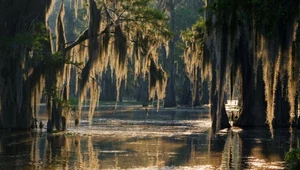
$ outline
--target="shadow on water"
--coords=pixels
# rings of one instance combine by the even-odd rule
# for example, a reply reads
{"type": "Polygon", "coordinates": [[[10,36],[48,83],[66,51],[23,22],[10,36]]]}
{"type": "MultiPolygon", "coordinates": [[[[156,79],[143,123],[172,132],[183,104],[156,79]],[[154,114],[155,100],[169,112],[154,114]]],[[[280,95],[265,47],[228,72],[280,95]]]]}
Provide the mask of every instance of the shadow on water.
{"type": "Polygon", "coordinates": [[[243,130],[235,128],[216,134],[211,133],[208,114],[197,110],[162,110],[158,112],[135,111],[106,112],[96,113],[92,126],[87,125],[87,121],[82,121],[79,128],[70,127],[66,133],[48,134],[44,132],[37,131],[27,132],[0,132],[0,169],[186,169],[184,168],[194,169],[287,169],[284,159],[285,153],[291,148],[297,147],[299,142],[298,132],[291,134],[286,130],[276,130],[273,140],[268,129],[251,129],[243,130]]]}

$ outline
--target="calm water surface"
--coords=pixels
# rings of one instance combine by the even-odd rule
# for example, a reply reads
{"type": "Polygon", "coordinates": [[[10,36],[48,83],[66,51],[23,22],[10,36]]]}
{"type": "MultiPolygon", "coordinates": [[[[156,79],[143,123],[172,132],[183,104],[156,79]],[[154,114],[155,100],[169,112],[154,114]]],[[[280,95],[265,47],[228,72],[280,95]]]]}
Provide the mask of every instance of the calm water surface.
{"type": "Polygon", "coordinates": [[[272,139],[269,131],[260,129],[244,130],[235,128],[231,130],[224,131],[218,134],[212,134],[210,127],[210,121],[207,113],[204,110],[162,109],[158,112],[155,110],[146,110],[131,108],[126,110],[121,108],[117,111],[113,111],[109,108],[96,112],[91,126],[88,124],[87,117],[81,121],[80,125],[77,129],[70,122],[67,133],[48,134],[44,131],[22,132],[0,132],[0,169],[238,169],[286,169],[286,165],[284,161],[284,154],[292,147],[296,147],[299,141],[298,132],[294,132],[292,136],[287,130],[277,130],[272,139]]]}

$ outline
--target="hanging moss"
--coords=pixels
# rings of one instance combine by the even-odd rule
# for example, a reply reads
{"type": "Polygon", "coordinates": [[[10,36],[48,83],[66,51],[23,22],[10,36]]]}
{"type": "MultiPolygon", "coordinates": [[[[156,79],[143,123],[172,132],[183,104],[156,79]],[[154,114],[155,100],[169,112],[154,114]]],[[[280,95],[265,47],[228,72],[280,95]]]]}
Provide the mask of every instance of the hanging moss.
{"type": "MultiPolygon", "coordinates": [[[[212,70],[211,74],[217,78],[218,83],[216,89],[218,96],[217,116],[222,104],[225,91],[225,79],[229,78],[231,83],[230,93],[232,94],[234,85],[238,75],[243,76],[240,67],[245,63],[243,58],[247,58],[250,63],[253,62],[249,71],[254,73],[253,78],[256,82],[258,64],[261,60],[263,70],[262,75],[264,81],[265,99],[267,104],[266,109],[267,116],[266,119],[271,131],[273,131],[273,122],[275,115],[275,107],[276,103],[280,102],[275,95],[278,87],[278,82],[287,82],[288,86],[287,93],[281,94],[288,98],[290,107],[290,122],[293,122],[295,115],[295,101],[297,94],[298,82],[295,78],[299,75],[297,70],[298,63],[295,59],[295,54],[293,54],[293,43],[295,39],[297,25],[296,20],[299,14],[299,1],[294,0],[290,1],[257,0],[253,1],[223,0],[217,0],[208,3],[206,9],[206,21],[200,20],[203,24],[202,29],[197,29],[196,24],[194,27],[195,33],[189,29],[184,35],[187,49],[184,57],[189,66],[200,66],[203,71],[205,67],[214,63],[218,70],[212,70]],[[247,45],[247,52],[248,56],[242,56],[239,50],[239,43],[243,43],[247,45]],[[242,35],[248,37],[247,42],[239,42],[242,35]],[[194,60],[205,61],[210,61],[203,65],[196,62],[190,62],[194,60]],[[286,73],[288,76],[288,80],[284,80],[286,73]],[[210,27],[209,31],[202,31],[210,27]]],[[[193,69],[187,70],[189,73],[193,73],[193,69]]],[[[247,95],[245,91],[242,95],[247,95]]],[[[204,72],[201,73],[204,77],[204,72]]],[[[192,79],[196,76],[191,76],[192,79]]]]}
{"type": "Polygon", "coordinates": [[[150,83],[149,87],[150,91],[150,98],[154,99],[155,95],[156,94],[158,98],[158,103],[157,107],[159,107],[159,100],[163,98],[165,95],[165,90],[167,81],[167,77],[165,72],[163,71],[161,66],[157,66],[157,65],[153,59],[151,59],[150,62],[150,71],[149,69],[150,75],[150,83]]]}
{"type": "Polygon", "coordinates": [[[126,64],[127,48],[127,41],[125,36],[124,35],[123,30],[122,32],[121,28],[119,24],[115,29],[115,34],[114,40],[115,38],[114,44],[115,48],[114,49],[115,54],[118,59],[118,64],[120,68],[121,69],[123,70],[126,64]]]}
{"type": "MultiPolygon", "coordinates": [[[[76,119],[80,118],[83,101],[89,97],[90,101],[89,120],[91,120],[99,98],[101,89],[100,84],[102,74],[109,66],[112,71],[112,76],[116,78],[117,99],[118,99],[121,83],[127,79],[127,67],[128,59],[132,59],[135,64],[135,74],[144,74],[149,73],[153,75],[151,80],[152,84],[150,84],[152,97],[156,95],[159,99],[163,99],[164,95],[166,75],[158,63],[158,55],[157,50],[162,44],[166,44],[171,35],[170,31],[167,29],[165,21],[167,21],[166,17],[160,12],[150,6],[150,0],[120,1],[102,1],[88,0],[89,28],[82,33],[74,42],[65,47],[61,50],[59,44],[57,47],[62,53],[62,64],[55,74],[51,73],[51,76],[46,77],[47,82],[52,81],[56,82],[58,89],[65,94],[70,93],[68,88],[64,85],[70,85],[70,76],[71,64],[75,65],[76,73],[76,89],[78,89],[79,102],[78,103],[78,111],[76,115],[76,119]],[[133,53],[137,58],[131,58],[133,53]],[[73,63],[83,63],[79,65],[73,63]]],[[[57,26],[56,40],[62,44],[64,28],[63,17],[59,14],[57,26]]],[[[74,9],[78,9],[78,5],[79,1],[74,0],[74,9]]],[[[49,109],[55,105],[55,101],[49,101],[49,109]]],[[[68,94],[64,96],[68,99],[68,94]]]]}

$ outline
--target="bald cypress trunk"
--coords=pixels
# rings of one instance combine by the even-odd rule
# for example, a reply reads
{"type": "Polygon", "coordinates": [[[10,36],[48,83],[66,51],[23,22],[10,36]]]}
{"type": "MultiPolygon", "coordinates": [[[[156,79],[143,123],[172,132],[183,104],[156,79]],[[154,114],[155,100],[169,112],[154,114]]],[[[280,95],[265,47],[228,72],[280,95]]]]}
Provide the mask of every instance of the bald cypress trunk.
{"type": "Polygon", "coordinates": [[[224,87],[228,76],[230,79],[230,91],[233,95],[233,88],[238,78],[240,88],[239,99],[240,115],[235,125],[243,127],[263,127],[268,126],[273,136],[274,127],[287,127],[295,123],[295,117],[298,115],[297,100],[299,88],[299,34],[299,23],[297,20],[299,17],[299,1],[293,0],[287,3],[282,1],[225,1],[207,0],[206,3],[213,10],[206,10],[204,18],[206,20],[200,19],[198,24],[192,28],[198,32],[187,30],[185,37],[188,48],[185,55],[187,59],[191,58],[195,59],[200,56],[202,60],[200,60],[204,76],[207,71],[205,67],[211,67],[209,76],[211,76],[211,103],[212,107],[211,111],[213,126],[220,127],[221,123],[223,108],[222,103],[225,99],[224,95],[226,92],[224,87]],[[208,55],[209,62],[205,62],[208,55]],[[208,50],[209,55],[205,54],[208,50]]]}
{"type": "MultiPolygon", "coordinates": [[[[172,107],[176,106],[175,93],[175,67],[174,63],[175,53],[174,54],[175,48],[175,41],[173,38],[169,43],[169,54],[165,54],[168,55],[168,58],[166,59],[168,72],[169,75],[167,83],[166,91],[166,95],[164,103],[164,107],[172,107]]],[[[174,9],[175,5],[174,2],[169,1],[167,9],[168,8],[170,12],[170,27],[174,32],[175,26],[175,20],[174,9]]]]}
{"type": "MultiPolygon", "coordinates": [[[[216,90],[218,81],[217,82],[216,74],[212,74],[211,83],[210,103],[211,104],[210,111],[210,115],[212,124],[212,128],[213,132],[216,132],[222,129],[231,127],[230,126],[229,121],[225,108],[225,104],[223,100],[223,102],[218,101],[221,99],[219,99],[220,91],[218,91],[216,90]]],[[[216,70],[216,65],[215,61],[213,61],[212,66],[212,70],[216,70]]]]}
{"type": "Polygon", "coordinates": [[[179,100],[180,98],[179,104],[182,105],[191,105],[192,101],[192,97],[191,86],[190,80],[185,74],[185,77],[183,77],[183,84],[181,90],[180,88],[180,93],[179,100]]]}
{"type": "MultiPolygon", "coordinates": [[[[266,120],[266,103],[264,95],[264,86],[262,78],[262,70],[261,66],[259,66],[257,75],[256,80],[257,82],[255,83],[254,75],[253,72],[249,74],[246,70],[243,70],[245,78],[243,78],[243,83],[242,92],[243,96],[241,108],[240,115],[238,119],[235,124],[236,126],[243,127],[267,127],[266,120]]],[[[290,106],[288,101],[286,97],[281,94],[286,93],[286,89],[287,83],[285,82],[278,81],[277,86],[278,87],[275,94],[275,112],[274,110],[275,117],[273,121],[273,128],[280,127],[290,127],[289,117],[290,118],[289,114],[290,106]]],[[[249,72],[254,71],[252,70],[248,70],[249,72]]]]}
{"type": "Polygon", "coordinates": [[[9,1],[2,1],[0,8],[0,38],[1,36],[0,45],[0,68],[1,78],[0,83],[2,127],[8,129],[25,129],[29,128],[34,114],[32,111],[34,105],[31,100],[35,86],[38,83],[43,70],[38,64],[30,64],[31,68],[26,67],[29,60],[30,62],[29,53],[31,47],[28,43],[34,31],[41,31],[39,30],[35,30],[35,26],[40,23],[44,23],[46,9],[51,1],[49,0],[23,0],[21,1],[15,0],[9,1]],[[28,71],[32,71],[31,75],[28,71]]]}
{"type": "MultiPolygon", "coordinates": [[[[254,72],[252,65],[251,67],[251,63],[244,63],[241,68],[242,78],[242,82],[243,84],[240,93],[242,99],[241,102],[241,108],[238,119],[235,124],[235,126],[244,127],[267,127],[266,120],[266,104],[264,94],[264,83],[262,79],[262,71],[261,64],[260,62],[257,72],[257,76],[255,81],[255,77],[254,72]]],[[[246,61],[241,61],[243,62],[250,61],[246,59],[246,61]]]]}
{"type": "MultiPolygon", "coordinates": [[[[138,89],[136,90],[137,94],[136,92],[136,97],[137,101],[141,102],[142,106],[146,107],[147,106],[149,105],[149,93],[148,82],[148,78],[144,79],[140,76],[139,75],[137,79],[138,85],[138,89]]],[[[146,76],[147,77],[148,77],[147,73],[146,76]]]]}
{"type": "Polygon", "coordinates": [[[282,81],[278,81],[277,88],[278,86],[278,88],[275,95],[276,95],[275,104],[275,117],[273,122],[273,126],[276,127],[284,127],[288,128],[290,125],[289,121],[290,117],[290,115],[288,114],[290,110],[290,106],[288,100],[285,96],[281,95],[284,93],[286,93],[287,85],[286,79],[285,77],[282,81]]]}

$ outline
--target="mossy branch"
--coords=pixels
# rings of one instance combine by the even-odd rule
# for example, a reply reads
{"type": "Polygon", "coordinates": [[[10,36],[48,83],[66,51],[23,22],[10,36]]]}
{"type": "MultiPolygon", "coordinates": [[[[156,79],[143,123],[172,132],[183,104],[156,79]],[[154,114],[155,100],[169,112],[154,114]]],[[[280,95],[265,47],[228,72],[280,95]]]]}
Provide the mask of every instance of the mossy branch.
{"type": "Polygon", "coordinates": [[[65,52],[67,52],[77,45],[88,39],[88,36],[89,28],[87,28],[73,43],[64,49],[65,52]]]}

